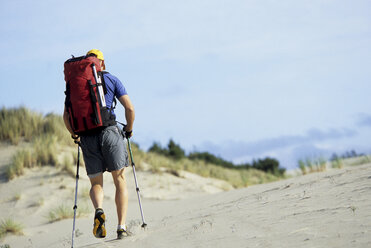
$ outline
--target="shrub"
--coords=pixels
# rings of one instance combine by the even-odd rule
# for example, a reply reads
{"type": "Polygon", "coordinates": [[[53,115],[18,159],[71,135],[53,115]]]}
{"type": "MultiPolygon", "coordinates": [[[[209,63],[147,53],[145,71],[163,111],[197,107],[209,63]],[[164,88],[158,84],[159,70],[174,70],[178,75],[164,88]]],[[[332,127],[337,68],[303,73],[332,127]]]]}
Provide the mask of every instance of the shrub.
{"type": "Polygon", "coordinates": [[[53,222],[58,221],[63,219],[72,218],[74,213],[73,209],[71,207],[64,205],[60,205],[62,206],[57,207],[49,212],[48,217],[49,222],[53,222]]]}
{"type": "Polygon", "coordinates": [[[42,166],[45,165],[57,165],[57,151],[56,147],[57,137],[53,135],[50,135],[46,136],[37,137],[34,143],[34,155],[38,165],[42,166]]]}
{"type": "Polygon", "coordinates": [[[203,161],[217,165],[221,165],[222,166],[231,168],[234,167],[234,164],[221,158],[214,155],[210,153],[206,152],[193,152],[188,155],[188,158],[192,160],[203,160],[203,161]]]}
{"type": "MultiPolygon", "coordinates": [[[[70,154],[65,154],[63,157],[62,166],[61,164],[62,171],[68,172],[67,173],[67,174],[73,177],[77,176],[75,175],[76,173],[74,169],[73,159],[71,158],[70,154]]],[[[80,159],[81,161],[81,158],[80,159]]]]}
{"type": "Polygon", "coordinates": [[[336,158],[336,159],[332,161],[332,167],[335,168],[343,168],[344,164],[343,165],[343,160],[339,158],[336,158]]]}
{"type": "Polygon", "coordinates": [[[247,169],[245,168],[228,168],[210,163],[208,163],[202,160],[192,160],[185,158],[178,160],[174,160],[170,159],[165,156],[154,153],[143,153],[142,156],[143,156],[142,160],[151,165],[151,170],[157,173],[162,172],[161,167],[167,168],[167,171],[177,171],[184,170],[193,173],[197,174],[204,177],[210,177],[220,179],[229,182],[232,186],[236,188],[245,187],[249,185],[260,183],[269,182],[280,179],[280,177],[252,168],[247,169]]]}
{"type": "Polygon", "coordinates": [[[10,180],[17,176],[23,175],[24,171],[24,168],[29,168],[33,167],[36,163],[36,161],[33,156],[30,150],[24,149],[17,151],[15,155],[13,156],[11,164],[7,167],[6,172],[7,179],[10,180]]]}
{"type": "Polygon", "coordinates": [[[24,168],[31,168],[36,166],[51,165],[57,165],[57,160],[56,137],[54,136],[42,136],[34,139],[33,149],[23,149],[16,152],[12,159],[11,164],[7,167],[6,171],[6,175],[9,181],[17,176],[23,175],[24,171],[24,168]]]}
{"type": "Polygon", "coordinates": [[[64,144],[73,145],[73,143],[70,138],[69,133],[64,126],[63,118],[60,116],[52,113],[48,114],[44,117],[41,114],[31,111],[25,107],[13,108],[8,109],[4,107],[0,109],[0,140],[5,141],[9,141],[13,144],[17,144],[23,139],[28,142],[33,140],[33,138],[42,135],[47,135],[45,136],[54,135],[57,137],[58,141],[64,144]]]}
{"type": "Polygon", "coordinates": [[[307,172],[306,165],[304,161],[300,159],[298,162],[298,165],[303,175],[307,174],[307,172]]]}
{"type": "Polygon", "coordinates": [[[253,161],[253,163],[252,167],[259,170],[264,171],[271,174],[279,176],[283,176],[285,172],[285,169],[283,168],[279,168],[279,161],[275,159],[267,157],[268,158],[262,159],[257,160],[259,161],[253,161]]]}
{"type": "Polygon", "coordinates": [[[3,107],[0,111],[0,140],[7,140],[14,144],[18,144],[22,137],[27,141],[31,141],[33,135],[41,133],[38,128],[42,122],[42,116],[39,114],[33,112],[24,107],[7,109],[3,107]]]}
{"type": "MultiPolygon", "coordinates": [[[[73,218],[74,214],[74,211],[72,207],[71,206],[67,206],[63,204],[53,209],[49,212],[47,217],[49,222],[54,222],[65,219],[72,218],[73,218]]],[[[80,217],[85,216],[90,212],[88,207],[86,206],[88,205],[79,205],[77,209],[76,210],[76,217],[80,217]]]]}
{"type": "Polygon", "coordinates": [[[183,149],[171,139],[170,140],[168,144],[168,152],[169,156],[177,160],[178,160],[185,157],[185,153],[183,149]]]}
{"type": "Polygon", "coordinates": [[[0,223],[0,237],[2,237],[8,234],[23,235],[23,226],[19,223],[15,222],[13,219],[7,218],[9,219],[2,220],[0,223]]]}
{"type": "Polygon", "coordinates": [[[154,142],[152,146],[149,148],[148,152],[151,152],[160,154],[164,155],[168,155],[168,153],[166,149],[162,148],[160,144],[156,142],[154,142]]]}
{"type": "Polygon", "coordinates": [[[326,166],[327,162],[326,159],[325,159],[322,157],[321,157],[317,159],[317,171],[324,171],[326,170],[326,166]]]}
{"type": "Polygon", "coordinates": [[[150,147],[148,151],[156,153],[170,157],[176,160],[177,160],[181,159],[185,157],[185,153],[183,149],[171,139],[170,138],[168,145],[167,144],[167,149],[163,148],[156,142],[150,147]]]}

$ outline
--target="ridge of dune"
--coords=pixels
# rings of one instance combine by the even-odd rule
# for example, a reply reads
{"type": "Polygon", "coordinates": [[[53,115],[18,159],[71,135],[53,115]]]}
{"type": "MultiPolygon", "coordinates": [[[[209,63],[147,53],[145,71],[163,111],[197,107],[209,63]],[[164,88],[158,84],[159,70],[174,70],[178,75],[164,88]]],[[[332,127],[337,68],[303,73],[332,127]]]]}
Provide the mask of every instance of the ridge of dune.
{"type": "MultiPolygon", "coordinates": [[[[221,182],[199,178],[195,175],[185,173],[180,176],[175,176],[165,172],[161,175],[152,175],[148,171],[138,172],[138,178],[143,198],[143,207],[148,227],[145,231],[140,228],[141,220],[131,170],[126,171],[130,193],[129,202],[128,223],[129,229],[134,235],[121,241],[115,240],[116,221],[113,188],[109,174],[105,174],[105,201],[104,206],[107,217],[107,237],[99,241],[91,235],[92,223],[92,214],[76,220],[77,234],[74,247],[232,247],[371,247],[371,164],[365,164],[292,178],[267,184],[256,185],[246,188],[224,192],[226,185],[220,185],[221,182]]],[[[71,247],[72,219],[49,223],[45,219],[49,208],[62,200],[72,207],[73,203],[74,179],[61,174],[53,168],[44,167],[31,169],[23,176],[7,183],[1,181],[0,194],[5,197],[0,202],[0,219],[9,214],[25,223],[24,236],[7,236],[0,241],[13,247],[71,247]],[[38,208],[33,205],[37,197],[44,197],[44,204],[38,208]],[[17,191],[22,193],[19,200],[15,200],[10,197],[17,191]],[[49,191],[45,191],[46,185],[49,191]]],[[[79,182],[80,195],[78,199],[78,206],[91,203],[83,195],[89,184],[87,178],[83,175],[79,182]]]]}

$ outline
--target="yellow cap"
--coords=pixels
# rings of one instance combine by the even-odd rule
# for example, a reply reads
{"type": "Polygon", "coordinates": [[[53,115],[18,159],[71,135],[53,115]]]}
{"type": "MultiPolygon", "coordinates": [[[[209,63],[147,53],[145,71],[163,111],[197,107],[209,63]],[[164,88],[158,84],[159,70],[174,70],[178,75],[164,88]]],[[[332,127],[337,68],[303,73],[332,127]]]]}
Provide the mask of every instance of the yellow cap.
{"type": "Polygon", "coordinates": [[[92,54],[96,55],[98,59],[103,60],[104,62],[104,57],[102,52],[100,50],[96,49],[93,49],[89,51],[88,50],[87,55],[92,54]]]}

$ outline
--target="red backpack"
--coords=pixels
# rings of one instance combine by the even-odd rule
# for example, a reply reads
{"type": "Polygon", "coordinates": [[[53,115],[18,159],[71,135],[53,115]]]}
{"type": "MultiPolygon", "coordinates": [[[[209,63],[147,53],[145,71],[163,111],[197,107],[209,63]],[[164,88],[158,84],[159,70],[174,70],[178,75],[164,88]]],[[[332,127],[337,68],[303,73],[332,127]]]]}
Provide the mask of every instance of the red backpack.
{"type": "Polygon", "coordinates": [[[104,83],[99,59],[94,56],[82,56],[69,59],[64,63],[64,72],[66,84],[66,97],[65,104],[66,110],[69,114],[69,121],[74,132],[79,135],[91,133],[104,127],[116,124],[115,117],[111,112],[112,109],[107,109],[104,95],[106,91],[104,83]]]}

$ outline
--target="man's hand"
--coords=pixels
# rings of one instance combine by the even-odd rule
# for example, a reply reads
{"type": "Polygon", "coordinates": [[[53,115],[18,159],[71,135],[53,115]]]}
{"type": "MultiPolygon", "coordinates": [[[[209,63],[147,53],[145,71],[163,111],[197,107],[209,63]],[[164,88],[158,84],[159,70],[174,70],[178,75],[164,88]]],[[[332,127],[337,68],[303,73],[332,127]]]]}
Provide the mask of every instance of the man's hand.
{"type": "Polygon", "coordinates": [[[74,139],[74,143],[79,144],[80,142],[80,136],[75,134],[71,134],[71,138],[74,139]]]}
{"type": "Polygon", "coordinates": [[[127,126],[126,125],[124,129],[125,131],[125,137],[127,138],[131,138],[132,136],[132,130],[127,130],[127,126]]]}

